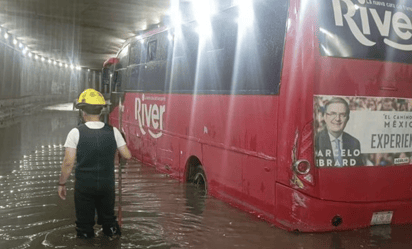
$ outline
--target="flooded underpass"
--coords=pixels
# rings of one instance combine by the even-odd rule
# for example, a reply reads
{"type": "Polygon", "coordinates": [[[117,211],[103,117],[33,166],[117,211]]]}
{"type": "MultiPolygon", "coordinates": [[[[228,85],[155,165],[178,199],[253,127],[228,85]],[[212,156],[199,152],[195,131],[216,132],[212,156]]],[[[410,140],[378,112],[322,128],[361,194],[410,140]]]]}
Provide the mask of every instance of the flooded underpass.
{"type": "Polygon", "coordinates": [[[352,231],[325,233],[291,233],[275,227],[212,197],[202,198],[197,195],[195,190],[157,171],[153,168],[131,160],[122,171],[122,237],[113,239],[105,237],[99,227],[96,226],[97,237],[87,240],[77,239],[74,227],[75,218],[73,196],[73,175],[68,180],[68,197],[65,202],[57,196],[57,182],[64,153],[63,144],[70,129],[77,125],[77,112],[69,111],[47,110],[0,123],[0,249],[21,248],[243,248],[277,248],[306,249],[331,248],[335,249],[348,248],[412,248],[412,225],[394,226],[380,226],[352,231]]]}

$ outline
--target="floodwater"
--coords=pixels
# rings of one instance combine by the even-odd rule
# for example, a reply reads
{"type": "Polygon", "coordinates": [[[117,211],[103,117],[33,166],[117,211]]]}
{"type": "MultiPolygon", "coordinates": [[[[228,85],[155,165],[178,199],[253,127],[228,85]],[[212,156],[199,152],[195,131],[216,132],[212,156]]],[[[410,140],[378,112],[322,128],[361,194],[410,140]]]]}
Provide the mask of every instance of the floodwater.
{"type": "Polygon", "coordinates": [[[0,122],[0,249],[23,248],[190,248],[202,248],[227,249],[234,248],[315,249],[326,248],[330,249],[355,248],[412,248],[412,225],[398,226],[379,226],[354,231],[323,233],[293,233],[284,231],[211,197],[202,198],[197,195],[195,190],[149,167],[133,161],[128,163],[122,173],[122,234],[121,238],[108,238],[103,235],[100,228],[96,226],[97,237],[88,240],[76,239],[74,225],[73,176],[69,177],[67,201],[63,201],[58,197],[56,184],[60,174],[60,168],[64,153],[63,145],[67,134],[71,128],[77,125],[77,112],[58,110],[63,108],[52,108],[41,112],[6,122],[0,122]]]}

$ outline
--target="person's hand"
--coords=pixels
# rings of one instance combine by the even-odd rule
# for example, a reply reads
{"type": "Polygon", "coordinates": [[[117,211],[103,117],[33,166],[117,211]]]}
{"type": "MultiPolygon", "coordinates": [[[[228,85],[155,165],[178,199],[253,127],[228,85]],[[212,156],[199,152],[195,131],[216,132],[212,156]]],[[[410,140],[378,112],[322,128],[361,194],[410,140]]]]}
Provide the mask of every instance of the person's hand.
{"type": "Polygon", "coordinates": [[[58,194],[61,199],[64,200],[66,199],[67,189],[66,191],[66,186],[58,186],[58,194]]]}
{"type": "Polygon", "coordinates": [[[127,163],[127,159],[122,156],[121,155],[119,152],[119,164],[123,166],[127,163]]]}

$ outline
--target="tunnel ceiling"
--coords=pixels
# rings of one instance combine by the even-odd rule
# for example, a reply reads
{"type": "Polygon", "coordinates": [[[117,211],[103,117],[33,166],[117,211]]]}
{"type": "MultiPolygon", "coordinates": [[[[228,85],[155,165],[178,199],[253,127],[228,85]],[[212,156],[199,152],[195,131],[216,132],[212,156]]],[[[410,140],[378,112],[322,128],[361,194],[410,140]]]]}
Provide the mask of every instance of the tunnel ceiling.
{"type": "Polygon", "coordinates": [[[101,70],[104,61],[111,57],[114,57],[125,41],[129,38],[136,36],[141,31],[160,23],[169,10],[171,0],[38,0],[10,0],[4,1],[0,0],[0,19],[2,30],[2,35],[0,39],[4,39],[4,33],[7,29],[8,34],[26,46],[33,54],[64,63],[77,65],[94,70],[101,70]]]}

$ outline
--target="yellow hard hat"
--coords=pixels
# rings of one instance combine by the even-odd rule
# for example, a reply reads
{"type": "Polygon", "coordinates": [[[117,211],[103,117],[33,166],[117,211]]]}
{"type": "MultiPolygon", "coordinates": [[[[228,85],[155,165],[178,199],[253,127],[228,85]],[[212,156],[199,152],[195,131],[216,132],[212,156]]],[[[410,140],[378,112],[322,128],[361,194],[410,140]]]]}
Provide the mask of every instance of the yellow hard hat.
{"type": "Polygon", "coordinates": [[[102,105],[102,106],[106,105],[105,99],[104,98],[102,94],[94,89],[90,88],[85,90],[80,94],[76,106],[76,108],[79,108],[86,105],[102,105]]]}

